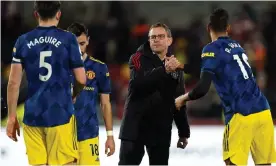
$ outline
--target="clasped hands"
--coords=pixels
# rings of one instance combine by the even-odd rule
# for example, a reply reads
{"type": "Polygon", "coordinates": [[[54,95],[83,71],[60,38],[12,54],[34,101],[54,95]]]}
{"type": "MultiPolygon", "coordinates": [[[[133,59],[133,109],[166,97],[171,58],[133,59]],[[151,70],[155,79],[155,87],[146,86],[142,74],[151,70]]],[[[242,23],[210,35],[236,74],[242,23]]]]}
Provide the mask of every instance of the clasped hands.
{"type": "Polygon", "coordinates": [[[175,55],[173,55],[169,57],[165,57],[165,68],[167,73],[169,73],[173,72],[178,69],[181,68],[181,63],[173,56],[175,55]]]}

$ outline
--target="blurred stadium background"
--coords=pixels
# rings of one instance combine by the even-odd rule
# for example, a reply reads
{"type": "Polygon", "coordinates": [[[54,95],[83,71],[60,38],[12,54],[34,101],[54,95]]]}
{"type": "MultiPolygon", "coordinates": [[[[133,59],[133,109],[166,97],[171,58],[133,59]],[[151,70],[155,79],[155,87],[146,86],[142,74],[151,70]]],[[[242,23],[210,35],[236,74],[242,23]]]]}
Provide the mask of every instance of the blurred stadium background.
{"type": "MultiPolygon", "coordinates": [[[[115,136],[117,142],[118,131],[123,111],[124,102],[127,94],[129,72],[127,63],[130,56],[137,49],[139,45],[146,41],[150,24],[160,21],[167,24],[172,30],[174,39],[172,48],[175,56],[183,63],[190,63],[200,69],[200,56],[203,46],[210,41],[206,28],[209,14],[214,8],[222,7],[228,10],[231,16],[231,22],[232,26],[231,37],[240,42],[247,52],[251,66],[254,71],[258,84],[267,97],[271,106],[273,116],[276,121],[276,74],[274,74],[276,65],[276,2],[186,2],[137,2],[115,1],[117,2],[84,1],[72,2],[62,2],[62,17],[59,27],[65,29],[73,22],[82,22],[88,27],[90,36],[89,55],[103,61],[108,65],[112,81],[112,92],[111,96],[115,128],[115,136]]],[[[170,164],[176,165],[189,164],[198,165],[210,163],[210,164],[223,165],[221,157],[221,143],[223,127],[222,106],[213,86],[206,96],[199,100],[187,103],[190,122],[192,126],[190,144],[185,151],[177,150],[172,142],[172,146],[170,164]],[[196,161],[199,156],[202,160],[196,161]]],[[[11,52],[18,36],[34,28],[36,24],[33,14],[33,2],[1,1],[1,97],[6,100],[6,91],[12,56],[11,52]]],[[[2,127],[1,136],[1,163],[27,165],[24,146],[21,138],[17,145],[6,138],[4,131],[7,113],[1,104],[1,123],[2,127]],[[13,154],[18,152],[18,161],[13,160],[13,154]]],[[[18,106],[19,119],[22,119],[27,91],[27,83],[25,76],[22,82],[18,106]]],[[[187,91],[194,87],[199,77],[199,70],[185,76],[185,86],[187,91]]],[[[103,160],[102,165],[116,165],[118,161],[118,155],[119,141],[116,154],[109,159],[103,160]]],[[[101,126],[102,139],[101,146],[103,146],[105,137],[104,130],[101,126]]],[[[172,141],[177,141],[177,135],[175,129],[172,141]]],[[[99,121],[103,124],[100,111],[99,112],[99,121]]],[[[147,164],[146,159],[142,162],[147,164]]]]}

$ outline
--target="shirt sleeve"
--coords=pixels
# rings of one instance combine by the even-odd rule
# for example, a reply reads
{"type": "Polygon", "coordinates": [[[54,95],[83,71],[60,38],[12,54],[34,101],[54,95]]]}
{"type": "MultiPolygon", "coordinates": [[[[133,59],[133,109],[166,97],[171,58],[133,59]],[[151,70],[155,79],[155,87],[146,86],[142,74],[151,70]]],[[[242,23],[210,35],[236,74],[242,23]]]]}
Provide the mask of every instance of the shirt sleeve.
{"type": "Polygon", "coordinates": [[[20,42],[20,38],[18,38],[16,42],[12,52],[12,58],[13,56],[12,61],[12,63],[20,63],[21,64],[23,60],[21,54],[20,53],[20,49],[21,43],[20,42]]]}
{"type": "Polygon", "coordinates": [[[210,86],[211,86],[212,78],[213,74],[210,72],[203,71],[202,73],[201,71],[201,77],[197,84],[196,83],[196,87],[190,92],[189,92],[188,96],[189,95],[190,100],[196,100],[206,95],[209,90],[210,86]]]}
{"type": "Polygon", "coordinates": [[[106,64],[103,64],[103,66],[102,64],[99,72],[99,76],[96,78],[98,79],[97,82],[98,80],[99,93],[103,93],[107,94],[111,93],[111,86],[110,75],[106,64]]]}
{"type": "Polygon", "coordinates": [[[83,67],[84,66],[83,63],[80,47],[79,46],[76,38],[73,34],[71,40],[69,43],[69,51],[68,49],[70,56],[69,54],[70,58],[70,68],[72,69],[80,67],[83,67]]]}
{"type": "Polygon", "coordinates": [[[213,74],[215,73],[216,69],[219,64],[218,56],[218,52],[215,47],[211,45],[208,45],[204,47],[201,55],[202,61],[201,68],[201,72],[209,72],[213,74]]]}

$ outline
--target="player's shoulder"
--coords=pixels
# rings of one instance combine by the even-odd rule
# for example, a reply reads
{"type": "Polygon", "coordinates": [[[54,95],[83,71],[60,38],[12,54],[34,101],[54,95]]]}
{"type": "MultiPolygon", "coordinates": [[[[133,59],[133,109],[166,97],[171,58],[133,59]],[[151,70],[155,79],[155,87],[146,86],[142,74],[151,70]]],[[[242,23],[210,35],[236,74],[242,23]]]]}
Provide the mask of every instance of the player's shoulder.
{"type": "Polygon", "coordinates": [[[219,48],[217,44],[213,42],[212,42],[208,44],[203,48],[201,56],[202,58],[207,57],[214,57],[218,54],[219,48]]]}
{"type": "Polygon", "coordinates": [[[36,34],[36,29],[32,29],[34,30],[31,30],[27,32],[20,35],[17,40],[20,41],[22,41],[27,40],[31,35],[32,37],[35,32],[36,34]]]}
{"type": "Polygon", "coordinates": [[[57,31],[60,33],[64,33],[62,34],[66,35],[70,37],[74,37],[75,35],[73,33],[63,29],[59,28],[57,28],[57,31]]]}
{"type": "Polygon", "coordinates": [[[88,59],[89,61],[93,62],[93,63],[98,65],[99,66],[105,66],[107,65],[103,62],[91,56],[89,56],[88,59]]]}
{"type": "Polygon", "coordinates": [[[57,28],[57,30],[59,33],[60,34],[61,34],[69,39],[72,39],[77,37],[73,34],[73,33],[63,29],[59,28],[57,28]]]}
{"type": "MultiPolygon", "coordinates": [[[[57,33],[58,35],[59,36],[64,37],[68,39],[75,38],[77,37],[72,33],[68,31],[62,29],[60,28],[54,27],[50,29],[56,36],[57,33]]],[[[49,30],[49,29],[35,28],[34,29],[22,35],[21,36],[22,39],[24,39],[34,36],[36,37],[38,34],[41,34],[41,31],[49,30]]]]}
{"type": "Polygon", "coordinates": [[[205,47],[204,45],[203,51],[217,51],[218,50],[220,46],[219,45],[215,40],[214,42],[208,43],[205,47]]]}
{"type": "Polygon", "coordinates": [[[27,42],[28,35],[29,35],[31,31],[20,35],[17,39],[15,45],[15,47],[13,49],[14,52],[18,51],[15,49],[18,49],[22,47],[23,47],[23,46],[25,42],[26,40],[27,42]]]}
{"type": "Polygon", "coordinates": [[[109,76],[108,68],[106,64],[103,62],[93,57],[89,56],[88,59],[89,63],[88,61],[89,65],[88,63],[88,68],[93,69],[95,71],[96,75],[103,72],[103,71],[108,73],[106,73],[106,76],[109,76]]]}

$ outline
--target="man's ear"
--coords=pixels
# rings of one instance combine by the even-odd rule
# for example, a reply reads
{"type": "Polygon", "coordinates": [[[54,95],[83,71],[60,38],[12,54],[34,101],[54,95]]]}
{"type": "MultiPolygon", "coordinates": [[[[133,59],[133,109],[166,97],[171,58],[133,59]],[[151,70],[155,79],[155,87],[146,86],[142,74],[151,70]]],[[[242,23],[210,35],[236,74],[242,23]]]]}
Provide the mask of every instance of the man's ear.
{"type": "Polygon", "coordinates": [[[169,38],[168,39],[168,46],[172,46],[171,45],[173,41],[173,38],[171,37],[169,38]]]}
{"type": "Polygon", "coordinates": [[[56,19],[59,20],[60,20],[61,16],[61,11],[58,11],[56,15],[56,19]]]}
{"type": "Polygon", "coordinates": [[[89,46],[90,37],[89,35],[87,38],[87,42],[89,46]]]}
{"type": "Polygon", "coordinates": [[[229,23],[227,26],[226,32],[228,33],[231,33],[231,27],[229,23]]]}
{"type": "Polygon", "coordinates": [[[34,11],[34,17],[37,19],[39,19],[39,15],[37,11],[34,11]]]}
{"type": "Polygon", "coordinates": [[[207,31],[209,34],[211,30],[211,26],[209,22],[207,26],[206,29],[207,27],[207,31]]]}

